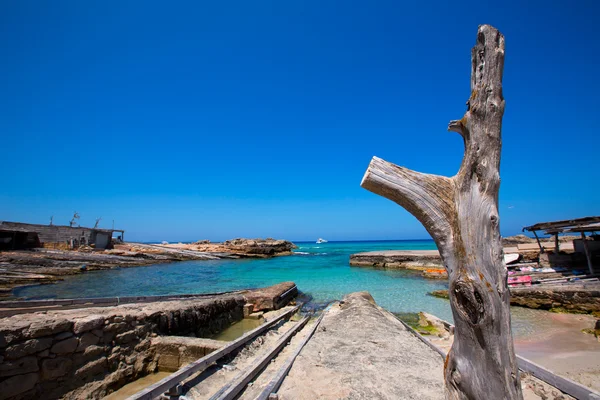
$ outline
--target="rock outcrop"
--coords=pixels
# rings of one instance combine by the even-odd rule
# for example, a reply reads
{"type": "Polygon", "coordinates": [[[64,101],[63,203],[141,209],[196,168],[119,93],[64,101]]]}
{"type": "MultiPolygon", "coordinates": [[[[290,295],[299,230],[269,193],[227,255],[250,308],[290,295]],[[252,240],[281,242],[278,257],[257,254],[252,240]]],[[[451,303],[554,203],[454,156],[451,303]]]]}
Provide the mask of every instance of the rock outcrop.
{"type": "Polygon", "coordinates": [[[239,238],[223,242],[223,246],[229,249],[233,252],[242,252],[247,254],[271,256],[277,255],[288,254],[294,249],[298,247],[292,243],[285,240],[276,240],[271,238],[263,239],[247,239],[239,238]]]}
{"type": "Polygon", "coordinates": [[[502,238],[502,245],[505,246],[514,246],[518,244],[533,243],[537,242],[536,241],[535,239],[522,234],[521,234],[513,236],[505,237],[502,238]]]}
{"type": "MultiPolygon", "coordinates": [[[[596,289],[577,288],[561,287],[549,288],[541,286],[533,286],[529,287],[516,287],[510,288],[511,297],[510,302],[511,306],[518,306],[535,309],[556,311],[560,312],[583,313],[591,313],[595,315],[600,315],[600,290],[596,289]]],[[[428,294],[435,297],[448,299],[448,290],[437,290],[428,294]]]]}
{"type": "Polygon", "coordinates": [[[410,269],[424,271],[428,269],[437,269],[444,268],[442,264],[441,258],[437,250],[407,251],[399,251],[392,250],[388,251],[376,251],[352,254],[350,257],[350,266],[357,266],[396,269],[410,269]]]}
{"type": "Polygon", "coordinates": [[[546,288],[542,286],[538,287],[532,286],[531,287],[511,288],[511,305],[521,306],[536,309],[561,311],[579,313],[600,313],[600,289],[594,289],[563,287],[546,288]]]}
{"type": "Polygon", "coordinates": [[[352,293],[329,308],[314,335],[301,352],[278,392],[280,398],[291,400],[304,399],[442,399],[444,395],[443,376],[443,359],[430,348],[411,333],[392,314],[377,306],[368,292],[352,293]]]}
{"type": "Polygon", "coordinates": [[[212,253],[228,253],[240,257],[268,257],[284,255],[289,255],[293,249],[298,247],[291,242],[284,240],[278,240],[270,238],[264,239],[250,239],[238,238],[219,243],[211,243],[207,241],[201,241],[191,244],[172,244],[165,247],[191,250],[212,253]]]}
{"type": "Polygon", "coordinates": [[[252,312],[276,310],[286,305],[294,298],[298,295],[298,290],[294,282],[282,282],[282,283],[262,289],[258,289],[243,293],[247,302],[253,305],[252,312]]]}

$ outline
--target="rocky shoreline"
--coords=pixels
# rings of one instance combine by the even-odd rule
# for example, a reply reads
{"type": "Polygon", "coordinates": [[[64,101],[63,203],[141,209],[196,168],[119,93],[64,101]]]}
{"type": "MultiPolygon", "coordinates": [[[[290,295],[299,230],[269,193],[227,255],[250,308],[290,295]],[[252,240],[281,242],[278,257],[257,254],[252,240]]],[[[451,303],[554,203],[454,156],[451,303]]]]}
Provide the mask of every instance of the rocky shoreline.
{"type": "MultiPolygon", "coordinates": [[[[591,314],[600,318],[600,290],[593,288],[554,288],[550,290],[542,288],[528,287],[510,289],[511,296],[510,301],[511,306],[517,306],[534,309],[556,312],[564,312],[578,314],[591,314]]],[[[429,293],[431,296],[444,299],[449,299],[448,290],[437,290],[429,293]]]]}
{"type": "MultiPolygon", "coordinates": [[[[508,285],[511,292],[511,305],[537,309],[576,313],[591,313],[600,316],[600,274],[587,274],[588,268],[584,261],[574,250],[573,236],[559,238],[560,252],[549,250],[554,248],[555,242],[540,242],[547,251],[541,252],[536,240],[523,235],[503,238],[504,254],[513,257],[507,266],[509,268],[508,285]]],[[[448,277],[437,250],[408,251],[397,251],[391,250],[367,252],[352,254],[349,261],[351,266],[391,269],[401,269],[418,271],[424,278],[447,280],[448,277]]],[[[447,291],[437,291],[430,294],[436,297],[448,298],[447,291]]]]}
{"type": "Polygon", "coordinates": [[[290,254],[296,246],[291,242],[283,240],[265,239],[235,239],[221,243],[210,243],[204,242],[192,244],[166,244],[162,245],[133,243],[116,244],[111,250],[95,250],[90,247],[83,247],[78,250],[59,250],[39,248],[28,250],[0,251],[0,300],[11,300],[14,288],[38,284],[50,284],[63,280],[65,276],[75,275],[96,270],[136,267],[180,261],[252,258],[265,258],[290,254]]]}

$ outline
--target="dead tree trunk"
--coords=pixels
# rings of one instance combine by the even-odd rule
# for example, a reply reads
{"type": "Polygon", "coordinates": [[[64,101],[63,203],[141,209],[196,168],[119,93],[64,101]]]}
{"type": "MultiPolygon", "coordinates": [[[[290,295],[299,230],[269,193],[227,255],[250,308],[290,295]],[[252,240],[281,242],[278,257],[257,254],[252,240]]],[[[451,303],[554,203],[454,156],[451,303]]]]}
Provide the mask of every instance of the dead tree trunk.
{"type": "Polygon", "coordinates": [[[497,29],[488,25],[479,26],[476,45],[472,48],[471,95],[467,103],[467,110],[462,119],[450,122],[447,130],[459,133],[464,139],[465,153],[459,172],[452,178],[415,172],[374,157],[361,183],[362,187],[396,202],[415,216],[420,221],[435,240],[449,275],[449,295],[455,323],[455,339],[445,364],[446,398],[451,399],[522,399],[522,394],[512,339],[506,269],[499,230],[498,201],[501,142],[501,125],[505,104],[502,92],[502,79],[504,59],[504,37],[497,29]]]}

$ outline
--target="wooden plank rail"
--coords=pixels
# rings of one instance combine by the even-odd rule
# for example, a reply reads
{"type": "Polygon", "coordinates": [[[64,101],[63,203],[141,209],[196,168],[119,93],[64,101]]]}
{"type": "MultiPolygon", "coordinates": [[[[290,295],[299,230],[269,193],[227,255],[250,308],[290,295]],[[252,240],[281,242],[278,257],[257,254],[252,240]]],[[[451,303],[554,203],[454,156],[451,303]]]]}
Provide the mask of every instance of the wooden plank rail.
{"type": "Polygon", "coordinates": [[[287,331],[270,351],[258,359],[254,361],[248,369],[239,374],[230,382],[224,386],[211,397],[210,400],[233,400],[258,373],[273,359],[298,331],[304,327],[310,318],[308,315],[300,321],[288,331],[287,331]]]}
{"type": "Polygon", "coordinates": [[[219,359],[235,350],[256,337],[273,326],[281,320],[285,318],[290,317],[299,310],[301,306],[299,305],[269,321],[231,342],[226,346],[213,352],[208,355],[188,364],[169,376],[139,392],[127,398],[127,400],[150,400],[160,396],[172,388],[176,387],[182,381],[197,373],[202,371],[219,359]]]}
{"type": "Polygon", "coordinates": [[[517,359],[519,367],[522,371],[530,373],[539,379],[557,388],[563,392],[578,399],[585,400],[600,400],[600,393],[598,393],[585,386],[564,377],[557,375],[545,368],[517,354],[517,359]]]}
{"type": "Polygon", "coordinates": [[[325,310],[324,310],[307,335],[285,362],[270,382],[256,398],[255,400],[268,400],[272,393],[276,393],[293,365],[294,361],[311,338],[325,315],[325,310]]]}

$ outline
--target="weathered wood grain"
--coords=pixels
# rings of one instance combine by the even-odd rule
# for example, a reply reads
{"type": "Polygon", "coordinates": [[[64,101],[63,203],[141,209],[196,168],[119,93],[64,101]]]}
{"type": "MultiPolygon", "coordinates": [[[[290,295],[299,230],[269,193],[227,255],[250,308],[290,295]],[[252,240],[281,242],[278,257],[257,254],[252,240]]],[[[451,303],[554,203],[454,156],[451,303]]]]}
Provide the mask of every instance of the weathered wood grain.
{"type": "Polygon", "coordinates": [[[476,45],[472,48],[471,93],[465,114],[461,119],[449,122],[448,130],[459,133],[463,138],[465,150],[462,164],[457,174],[451,178],[415,172],[374,157],[366,172],[361,185],[368,190],[392,200],[405,208],[421,222],[435,241],[449,276],[450,286],[449,295],[456,327],[456,337],[445,364],[446,395],[448,399],[522,399],[519,376],[512,340],[506,267],[504,263],[499,227],[498,202],[502,120],[505,104],[502,92],[502,80],[504,61],[504,37],[496,28],[483,24],[478,30],[476,45]]]}

